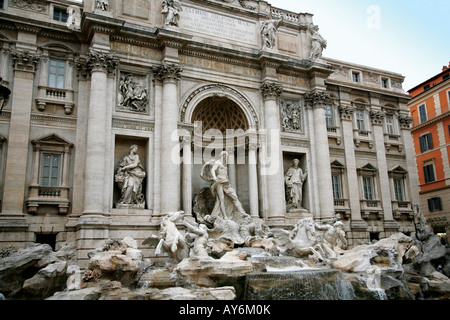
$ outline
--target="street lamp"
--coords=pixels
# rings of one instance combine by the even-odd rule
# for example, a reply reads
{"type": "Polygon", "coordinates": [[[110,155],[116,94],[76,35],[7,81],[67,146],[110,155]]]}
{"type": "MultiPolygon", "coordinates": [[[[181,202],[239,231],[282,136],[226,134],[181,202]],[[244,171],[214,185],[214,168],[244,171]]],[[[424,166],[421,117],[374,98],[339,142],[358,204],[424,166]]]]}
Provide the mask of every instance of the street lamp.
{"type": "Polygon", "coordinates": [[[0,115],[1,115],[3,108],[6,104],[9,97],[11,93],[11,90],[1,84],[2,79],[0,76],[0,115]]]}

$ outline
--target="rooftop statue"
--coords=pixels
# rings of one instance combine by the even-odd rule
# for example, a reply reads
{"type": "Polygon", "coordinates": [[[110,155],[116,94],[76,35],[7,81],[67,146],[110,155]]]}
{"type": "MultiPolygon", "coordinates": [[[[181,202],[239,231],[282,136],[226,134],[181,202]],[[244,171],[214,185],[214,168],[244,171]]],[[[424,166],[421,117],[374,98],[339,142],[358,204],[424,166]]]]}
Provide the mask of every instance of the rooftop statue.
{"type": "Polygon", "coordinates": [[[109,11],[109,6],[110,8],[109,1],[110,0],[96,0],[96,9],[98,9],[102,11],[109,11]]]}
{"type": "Polygon", "coordinates": [[[175,0],[163,0],[162,5],[162,12],[165,16],[165,20],[164,24],[167,26],[178,26],[179,18],[179,14],[182,10],[182,8],[180,4],[175,0]]]}
{"type": "Polygon", "coordinates": [[[327,47],[327,41],[321,36],[319,32],[318,33],[319,27],[316,25],[310,25],[308,29],[310,30],[311,34],[311,43],[310,60],[313,61],[321,58],[323,50],[327,47]]]}
{"type": "Polygon", "coordinates": [[[261,33],[263,45],[262,49],[274,49],[276,46],[277,34],[277,30],[282,20],[282,18],[278,19],[271,19],[263,22],[261,26],[261,33]]]}

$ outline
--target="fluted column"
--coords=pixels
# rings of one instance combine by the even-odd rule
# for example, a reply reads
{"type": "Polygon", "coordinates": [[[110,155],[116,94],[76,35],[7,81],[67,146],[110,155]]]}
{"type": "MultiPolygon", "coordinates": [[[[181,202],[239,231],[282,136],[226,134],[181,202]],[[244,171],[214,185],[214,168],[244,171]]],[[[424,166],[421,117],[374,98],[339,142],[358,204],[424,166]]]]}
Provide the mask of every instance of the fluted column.
{"type": "Polygon", "coordinates": [[[87,66],[91,73],[90,97],[88,115],[86,146],[84,209],[83,215],[104,214],[103,202],[103,198],[105,190],[104,178],[106,173],[105,170],[104,161],[106,146],[106,138],[105,134],[106,126],[107,102],[108,98],[107,93],[107,73],[113,71],[117,64],[111,55],[92,51],[89,55],[87,66]]]}
{"type": "Polygon", "coordinates": [[[177,162],[172,159],[173,150],[178,147],[179,142],[177,137],[178,109],[178,83],[182,69],[175,64],[164,64],[154,68],[155,75],[159,80],[163,82],[162,95],[162,112],[161,119],[162,123],[161,134],[161,169],[160,174],[161,180],[160,184],[161,200],[160,209],[163,214],[179,210],[180,204],[180,185],[179,168],[177,162]]]}
{"type": "Polygon", "coordinates": [[[192,147],[192,141],[191,136],[183,136],[183,171],[182,184],[183,196],[182,194],[183,202],[183,210],[187,216],[192,216],[192,166],[193,162],[191,145],[192,147]]]}
{"type": "Polygon", "coordinates": [[[250,211],[250,215],[254,218],[259,218],[258,189],[257,166],[257,150],[258,146],[257,141],[250,139],[248,149],[248,160],[249,182],[249,189],[250,211]]]}
{"type": "Polygon", "coordinates": [[[331,172],[330,157],[328,141],[328,134],[326,124],[325,107],[325,103],[328,97],[325,92],[319,90],[315,90],[306,94],[306,101],[309,106],[313,108],[314,129],[315,159],[317,171],[320,208],[320,219],[329,219],[334,216],[334,207],[331,172]]]}
{"type": "Polygon", "coordinates": [[[284,218],[286,211],[284,184],[284,178],[281,146],[280,127],[280,116],[279,112],[278,99],[282,92],[281,87],[275,82],[265,82],[261,87],[264,100],[264,109],[265,127],[267,134],[268,143],[263,145],[267,149],[262,151],[267,158],[263,159],[265,164],[262,168],[261,174],[266,176],[267,180],[268,208],[268,219],[284,218]]]}
{"type": "Polygon", "coordinates": [[[33,100],[33,85],[39,59],[38,55],[27,52],[13,52],[11,55],[14,68],[14,84],[11,95],[12,103],[10,126],[8,140],[8,145],[5,174],[5,181],[3,199],[3,215],[13,214],[14,215],[23,213],[23,204],[25,192],[26,178],[26,171],[28,155],[31,111],[31,104],[33,100]]]}
{"type": "Polygon", "coordinates": [[[231,184],[236,193],[238,192],[237,180],[236,175],[236,162],[235,149],[234,147],[232,148],[227,148],[226,150],[228,154],[227,162],[228,172],[228,177],[231,184]]]}

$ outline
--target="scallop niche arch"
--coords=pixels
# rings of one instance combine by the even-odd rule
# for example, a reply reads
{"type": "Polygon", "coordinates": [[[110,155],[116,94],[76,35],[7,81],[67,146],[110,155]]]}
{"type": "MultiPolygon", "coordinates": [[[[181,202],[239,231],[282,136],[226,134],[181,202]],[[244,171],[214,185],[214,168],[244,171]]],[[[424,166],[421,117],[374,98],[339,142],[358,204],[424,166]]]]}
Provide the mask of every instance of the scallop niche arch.
{"type": "Polygon", "coordinates": [[[250,129],[259,130],[260,122],[255,108],[245,96],[234,88],[220,84],[206,84],[208,85],[203,85],[193,90],[184,101],[180,110],[180,121],[183,123],[192,123],[192,121],[194,110],[200,102],[209,97],[216,97],[227,98],[236,103],[236,105],[240,107],[245,115],[250,129]]]}

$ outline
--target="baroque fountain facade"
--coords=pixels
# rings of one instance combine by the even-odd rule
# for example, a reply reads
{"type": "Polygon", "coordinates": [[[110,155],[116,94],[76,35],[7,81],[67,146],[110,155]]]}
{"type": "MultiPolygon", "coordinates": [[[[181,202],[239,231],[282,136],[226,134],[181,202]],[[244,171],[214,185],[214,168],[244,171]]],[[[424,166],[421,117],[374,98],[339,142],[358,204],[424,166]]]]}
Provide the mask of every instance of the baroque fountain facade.
{"type": "Polygon", "coordinates": [[[0,291],[10,298],[103,298],[170,299],[171,293],[185,298],[252,299],[320,299],[325,291],[330,299],[377,298],[384,280],[403,298],[414,298],[432,285],[419,279],[410,288],[403,283],[406,263],[412,271],[435,276],[431,281],[446,283],[435,268],[441,262],[445,267],[445,253],[427,229],[416,206],[418,191],[409,113],[401,74],[323,57],[327,44],[309,13],[295,13],[273,7],[266,1],[183,0],[43,1],[10,1],[4,5],[0,21],[1,77],[12,93],[0,117],[0,218],[1,276],[3,280],[0,291]],[[275,292],[279,280],[294,289],[275,292]]]}

